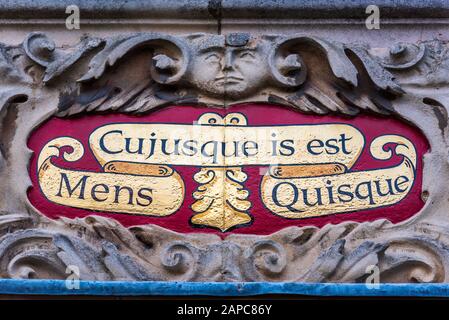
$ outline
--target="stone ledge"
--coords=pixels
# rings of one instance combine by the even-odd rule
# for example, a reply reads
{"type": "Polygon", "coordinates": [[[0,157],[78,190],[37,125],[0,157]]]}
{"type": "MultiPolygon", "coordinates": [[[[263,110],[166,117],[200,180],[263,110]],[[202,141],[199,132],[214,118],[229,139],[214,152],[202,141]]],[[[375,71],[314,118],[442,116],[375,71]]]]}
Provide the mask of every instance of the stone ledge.
{"type": "Polygon", "coordinates": [[[442,0],[418,0],[402,1],[380,0],[375,1],[365,0],[354,1],[330,0],[305,1],[283,0],[272,1],[264,0],[191,0],[184,1],[176,0],[171,1],[159,0],[146,1],[142,0],[121,0],[111,1],[101,0],[97,1],[91,0],[21,0],[13,1],[0,0],[0,19],[58,19],[66,17],[65,8],[69,5],[74,4],[80,7],[84,19],[215,19],[219,20],[229,18],[272,19],[358,19],[366,17],[365,9],[368,5],[375,4],[381,7],[382,18],[449,18],[449,2],[442,0]]]}

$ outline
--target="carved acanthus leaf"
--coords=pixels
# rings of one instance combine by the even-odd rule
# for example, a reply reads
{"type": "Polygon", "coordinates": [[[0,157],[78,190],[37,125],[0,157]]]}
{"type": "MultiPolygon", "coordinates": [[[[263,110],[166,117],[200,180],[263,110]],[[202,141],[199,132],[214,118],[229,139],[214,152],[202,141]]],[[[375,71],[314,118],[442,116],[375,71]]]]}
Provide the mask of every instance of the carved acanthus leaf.
{"type": "Polygon", "coordinates": [[[163,49],[168,54],[176,55],[178,59],[171,59],[164,54],[158,53],[169,61],[169,64],[163,65],[157,63],[156,55],[154,56],[152,65],[148,64],[150,66],[152,79],[160,83],[169,84],[179,80],[184,74],[188,64],[188,54],[185,45],[179,40],[172,36],[155,33],[151,33],[147,34],[143,33],[129,36],[120,36],[116,38],[108,39],[105,47],[102,51],[95,55],[89,64],[89,71],[77,81],[83,82],[100,78],[103,74],[108,66],[113,66],[117,61],[128,53],[138,48],[149,47],[155,49],[163,49]]]}
{"type": "Polygon", "coordinates": [[[128,229],[107,218],[93,216],[83,219],[63,219],[47,230],[31,229],[9,233],[0,240],[0,273],[3,277],[24,278],[61,278],[68,268],[78,267],[81,279],[89,280],[211,281],[290,281],[313,282],[362,282],[370,273],[366,270],[375,265],[379,267],[381,282],[433,282],[448,281],[448,273],[442,261],[448,254],[446,247],[449,243],[449,238],[444,237],[438,241],[432,238],[431,233],[449,234],[439,226],[427,225],[421,227],[423,232],[411,237],[407,236],[407,230],[401,230],[399,235],[392,224],[386,221],[358,224],[349,222],[336,226],[328,225],[320,229],[313,227],[290,227],[268,236],[256,236],[232,235],[222,240],[218,236],[203,234],[181,234],[155,226],[135,227],[128,229]]]}
{"type": "Polygon", "coordinates": [[[104,41],[100,39],[87,36],[84,36],[74,49],[67,53],[60,49],[57,49],[54,41],[42,33],[36,32],[29,34],[23,43],[23,47],[28,57],[41,66],[45,68],[44,76],[42,80],[45,84],[64,72],[86,54],[93,49],[101,45],[104,41]]]}

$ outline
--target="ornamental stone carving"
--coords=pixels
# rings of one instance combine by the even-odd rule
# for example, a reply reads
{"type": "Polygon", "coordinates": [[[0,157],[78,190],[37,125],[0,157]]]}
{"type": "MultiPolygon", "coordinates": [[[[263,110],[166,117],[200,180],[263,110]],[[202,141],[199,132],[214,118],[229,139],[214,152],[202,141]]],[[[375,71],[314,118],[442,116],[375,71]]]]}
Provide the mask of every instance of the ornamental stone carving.
{"type": "Polygon", "coordinates": [[[104,39],[85,35],[76,45],[62,47],[43,32],[32,32],[18,45],[0,44],[0,274],[2,278],[64,279],[67,266],[78,266],[83,280],[355,282],[365,281],[369,266],[378,266],[382,282],[449,282],[448,147],[448,43],[439,40],[397,44],[389,48],[374,48],[367,44],[343,43],[304,34],[291,35],[236,33],[222,35],[199,33],[178,36],[160,33],[118,34],[104,39]],[[199,138],[189,139],[201,128],[199,138]]]}

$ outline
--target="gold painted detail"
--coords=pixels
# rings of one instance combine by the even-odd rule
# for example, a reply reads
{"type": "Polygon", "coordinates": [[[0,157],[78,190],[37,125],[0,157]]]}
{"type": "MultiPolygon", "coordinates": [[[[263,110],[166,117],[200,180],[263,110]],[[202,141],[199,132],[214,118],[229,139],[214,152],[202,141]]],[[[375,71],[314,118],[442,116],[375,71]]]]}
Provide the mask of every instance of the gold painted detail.
{"type": "Polygon", "coordinates": [[[192,196],[195,200],[191,207],[194,214],[190,221],[195,225],[216,228],[224,232],[236,226],[246,225],[251,222],[249,192],[245,187],[248,177],[244,170],[244,166],[258,166],[260,170],[260,199],[268,210],[281,217],[294,219],[321,216],[336,213],[350,212],[393,205],[406,197],[414,184],[417,156],[413,143],[402,136],[388,135],[378,137],[370,143],[370,153],[374,159],[388,160],[395,154],[402,157],[401,163],[391,167],[359,171],[351,170],[365,148],[365,138],[358,129],[348,124],[329,124],[250,126],[242,113],[231,113],[223,117],[214,113],[205,113],[193,124],[155,123],[120,123],[108,124],[95,129],[89,137],[89,148],[104,171],[98,172],[64,169],[52,162],[52,158],[62,157],[66,161],[78,161],[84,156],[84,147],[80,141],[69,137],[60,137],[48,142],[40,152],[38,160],[38,175],[40,188],[49,201],[71,207],[102,211],[145,215],[162,217],[173,214],[182,206],[185,196],[185,185],[181,177],[172,166],[194,166],[200,169],[192,178],[198,185],[192,196]],[[69,146],[72,151],[60,153],[69,146]]]}
{"type": "MultiPolygon", "coordinates": [[[[243,172],[242,167],[226,167],[227,161],[224,157],[224,168],[210,167],[201,168],[201,171],[194,175],[194,179],[199,185],[193,196],[196,201],[192,204],[192,209],[196,214],[191,218],[191,222],[196,225],[202,225],[220,229],[223,233],[233,227],[248,224],[252,219],[248,212],[252,204],[247,199],[249,195],[249,191],[244,188],[244,183],[247,179],[247,174],[243,172]]],[[[210,123],[218,124],[222,126],[230,125],[243,126],[247,125],[246,119],[242,114],[232,113],[223,118],[215,114],[203,114],[197,122],[202,125],[210,123]]],[[[227,136],[224,136],[222,141],[226,141],[227,136]]],[[[227,130],[222,130],[224,135],[227,133],[227,130]]]]}
{"type": "Polygon", "coordinates": [[[46,144],[39,156],[38,163],[38,170],[39,183],[41,190],[48,200],[61,205],[99,211],[139,214],[153,216],[165,216],[170,215],[177,211],[183,203],[185,190],[184,184],[179,174],[169,167],[161,165],[154,165],[111,161],[103,167],[104,172],[93,172],[63,169],[52,163],[51,158],[59,155],[60,147],[69,146],[74,150],[70,153],[65,152],[62,157],[67,161],[77,161],[84,155],[84,149],[79,141],[68,137],[62,137],[53,140],[46,144]]]}
{"type": "Polygon", "coordinates": [[[404,199],[411,189],[415,178],[416,158],[416,150],[412,143],[404,137],[393,135],[385,135],[377,138],[372,142],[370,148],[371,154],[375,159],[384,160],[390,159],[393,154],[392,150],[385,151],[383,147],[390,143],[396,144],[395,153],[404,157],[399,165],[388,168],[353,172],[349,172],[342,166],[338,164],[288,166],[272,166],[262,180],[260,188],[262,201],[271,212],[286,218],[304,218],[322,216],[335,213],[351,212],[388,206],[395,204],[404,199]]]}
{"type": "Polygon", "coordinates": [[[200,172],[196,173],[194,177],[195,181],[200,184],[193,196],[196,201],[192,204],[192,210],[196,213],[191,220],[193,224],[213,227],[225,231],[235,226],[249,223],[251,218],[247,211],[251,208],[251,204],[247,199],[249,192],[244,189],[244,183],[247,179],[247,175],[243,172],[241,168],[202,168],[200,172]]]}
{"type": "Polygon", "coordinates": [[[350,168],[358,158],[364,148],[364,138],[361,132],[355,127],[345,124],[280,125],[276,126],[246,126],[246,119],[240,114],[228,114],[223,120],[219,115],[208,113],[202,115],[196,123],[190,124],[136,123],[125,123],[109,124],[98,128],[89,136],[89,145],[95,157],[101,165],[113,161],[204,167],[217,167],[268,166],[274,164],[285,165],[338,163],[350,168]],[[319,147],[318,140],[328,144],[319,147]],[[311,154],[310,149],[317,152],[311,154]]]}

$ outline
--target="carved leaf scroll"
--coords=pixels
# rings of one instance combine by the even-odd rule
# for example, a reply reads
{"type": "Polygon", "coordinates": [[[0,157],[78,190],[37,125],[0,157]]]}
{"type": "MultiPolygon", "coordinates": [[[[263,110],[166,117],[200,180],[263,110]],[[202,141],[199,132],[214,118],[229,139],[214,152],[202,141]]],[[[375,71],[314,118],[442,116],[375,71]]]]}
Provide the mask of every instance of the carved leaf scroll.
{"type": "Polygon", "coordinates": [[[429,231],[448,234],[446,230],[436,226],[427,225],[421,234],[411,238],[402,231],[398,233],[392,224],[386,221],[381,221],[359,225],[355,223],[345,223],[338,226],[329,225],[321,229],[310,227],[290,227],[268,236],[230,235],[223,241],[218,236],[202,234],[191,235],[176,233],[156,226],[134,227],[129,230],[118,224],[113,224],[107,219],[93,216],[85,219],[65,220],[71,227],[71,231],[58,232],[57,227],[51,231],[32,229],[10,233],[0,241],[0,273],[2,277],[29,278],[63,277],[68,266],[79,266],[81,279],[89,280],[146,280],[157,281],[177,280],[188,281],[278,281],[325,282],[363,282],[368,274],[367,269],[376,264],[380,269],[381,282],[438,282],[448,278],[443,260],[447,255],[447,236],[437,242],[427,235],[429,231]],[[83,230],[81,237],[76,235],[76,229],[83,230]],[[118,233],[126,236],[117,238],[118,233]]]}
{"type": "MultiPolygon", "coordinates": [[[[384,96],[400,96],[403,92],[391,73],[385,68],[383,64],[369,54],[368,49],[359,45],[347,45],[317,38],[304,36],[259,38],[248,38],[245,43],[236,45],[230,40],[222,40],[203,34],[192,37],[175,37],[154,33],[119,36],[103,40],[97,39],[83,39],[69,56],[70,64],[90,50],[92,43],[99,44],[105,43],[104,47],[91,58],[87,71],[79,79],[79,90],[66,96],[60,107],[60,116],[67,116],[83,112],[101,112],[112,110],[121,112],[142,113],[163,104],[206,103],[219,106],[225,104],[228,95],[225,82],[222,94],[216,95],[221,89],[215,84],[209,85],[196,78],[199,73],[213,73],[204,62],[194,62],[201,58],[202,47],[198,48],[198,37],[206,48],[209,40],[211,46],[223,46],[225,50],[230,50],[255,47],[257,52],[268,55],[265,68],[267,74],[249,74],[244,77],[245,87],[257,87],[266,82],[265,89],[249,98],[245,90],[231,92],[234,102],[265,99],[266,102],[277,102],[290,105],[308,113],[324,114],[329,112],[355,115],[361,110],[368,110],[375,113],[387,114],[393,111],[389,99],[384,96]],[[107,77],[108,72],[136,52],[145,48],[151,49],[144,62],[146,72],[130,77],[127,83],[114,86],[100,81],[102,77],[107,77]],[[190,70],[199,64],[203,66],[200,72],[190,70]],[[183,89],[179,90],[173,85],[182,85],[183,89]],[[91,90],[97,94],[92,96],[91,90]]],[[[37,54],[30,53],[31,47],[38,52],[50,52],[49,38],[45,41],[41,40],[43,48],[39,50],[36,45],[37,40],[25,42],[35,45],[25,45],[28,55],[38,63],[46,67],[44,80],[58,75],[68,67],[68,63],[59,66],[60,58],[54,58],[54,62],[49,63],[38,59],[37,54]]],[[[35,33],[30,39],[39,36],[35,33]]]]}

